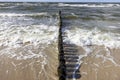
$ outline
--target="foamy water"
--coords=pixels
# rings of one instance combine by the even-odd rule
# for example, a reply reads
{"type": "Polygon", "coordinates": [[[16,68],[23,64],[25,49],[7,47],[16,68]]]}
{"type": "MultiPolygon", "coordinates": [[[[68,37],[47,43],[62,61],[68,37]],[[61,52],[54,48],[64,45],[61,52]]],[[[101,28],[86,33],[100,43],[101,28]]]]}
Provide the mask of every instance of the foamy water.
{"type": "MultiPolygon", "coordinates": [[[[112,50],[119,50],[120,48],[120,34],[118,33],[106,32],[102,31],[99,29],[95,28],[91,30],[83,29],[78,27],[78,28],[67,29],[63,29],[65,34],[64,42],[71,44],[74,44],[83,48],[85,52],[85,53],[81,51],[82,52],[79,52],[84,54],[80,54],[79,57],[78,64],[80,65],[76,66],[76,68],[77,70],[80,66],[84,65],[87,65],[88,64],[86,61],[86,64],[83,60],[90,57],[90,55],[94,56],[95,54],[95,59],[102,59],[102,61],[97,63],[93,63],[96,64],[94,65],[98,67],[102,66],[99,64],[106,64],[107,61],[108,63],[108,61],[112,63],[115,67],[120,67],[120,64],[116,61],[115,56],[112,55],[116,54],[120,54],[118,53],[113,53],[112,50]],[[99,47],[97,50],[97,46],[99,47]],[[102,50],[101,48],[100,46],[102,46],[102,50]],[[102,54],[103,52],[104,54],[104,55],[102,54]]],[[[83,74],[84,73],[84,69],[83,71],[83,73],[81,69],[80,69],[81,71],[81,75],[82,73],[84,77],[85,76],[88,77],[87,75],[91,75],[90,74],[87,70],[85,73],[87,74],[83,74]]],[[[74,78],[76,69],[73,74],[73,79],[71,80],[78,80],[74,78]]],[[[89,80],[87,79],[83,77],[82,80],[89,80]]],[[[93,78],[96,80],[99,78],[93,78]]],[[[114,27],[109,27],[112,28],[114,27]]],[[[107,67],[106,65],[105,67],[107,67]]],[[[97,71],[96,72],[97,74],[97,71]]]]}
{"type": "Polygon", "coordinates": [[[59,3],[59,6],[64,6],[77,7],[119,7],[120,5],[120,4],[97,4],[99,5],[95,4],[71,4],[63,3],[59,3]]]}
{"type": "Polygon", "coordinates": [[[58,30],[58,28],[55,28],[58,26],[54,26],[40,25],[31,25],[33,26],[19,27],[14,27],[16,26],[11,27],[8,29],[1,29],[0,35],[1,33],[0,39],[1,37],[0,44],[2,46],[7,46],[14,47],[14,46],[16,47],[26,43],[30,43],[31,44],[36,45],[40,43],[43,43],[50,44],[50,42],[54,40],[56,41],[57,39],[57,34],[58,33],[54,32],[58,30]]]}
{"type": "MultiPolygon", "coordinates": [[[[1,79],[6,80],[7,80],[7,78],[14,80],[16,80],[17,79],[12,79],[13,77],[11,76],[15,75],[19,75],[18,78],[19,79],[27,79],[32,80],[30,79],[37,80],[41,80],[41,78],[45,80],[50,80],[48,79],[55,80],[58,78],[53,75],[57,72],[55,66],[50,65],[53,64],[58,65],[57,58],[58,53],[57,49],[58,33],[59,27],[57,26],[58,22],[59,21],[55,21],[57,22],[53,24],[51,20],[57,20],[57,18],[57,17],[54,19],[46,17],[48,21],[47,22],[46,24],[41,22],[34,19],[34,16],[42,16],[43,17],[48,16],[52,16],[46,13],[38,13],[28,14],[4,13],[0,13],[0,18],[1,16],[0,23],[0,55],[1,59],[0,60],[1,64],[0,65],[3,65],[4,67],[3,71],[2,69],[0,75],[3,75],[5,71],[6,76],[1,77],[1,79]],[[30,77],[24,77],[22,76],[26,74],[29,75],[30,77]],[[24,71],[30,71],[29,73],[25,73],[24,71]],[[50,70],[56,70],[53,72],[50,70]],[[51,22],[52,24],[53,25],[49,25],[51,22]],[[20,76],[20,73],[24,73],[22,74],[20,76]],[[7,65],[6,62],[9,62],[7,65]],[[35,22],[39,22],[38,24],[35,22]],[[17,71],[18,73],[15,72],[17,71]],[[47,71],[48,69],[49,71],[47,71]],[[55,60],[57,61],[54,61],[55,60]],[[20,70],[22,71],[19,71],[20,70]]],[[[38,19],[42,20],[42,18],[41,17],[38,19]]]]}
{"type": "Polygon", "coordinates": [[[13,13],[0,13],[0,17],[14,17],[17,16],[15,17],[19,16],[17,17],[24,16],[38,16],[43,15],[41,16],[48,15],[46,11],[45,13],[35,13],[23,14],[17,13],[19,14],[13,13]]]}
{"type": "Polygon", "coordinates": [[[120,34],[118,33],[104,32],[101,31],[97,29],[96,28],[92,30],[89,30],[77,28],[73,30],[67,30],[65,31],[67,35],[66,34],[67,38],[66,37],[65,41],[70,41],[70,42],[75,44],[79,46],[87,46],[98,45],[101,46],[99,45],[111,48],[120,48],[120,34]]]}
{"type": "Polygon", "coordinates": [[[70,80],[120,80],[119,74],[120,66],[119,58],[120,46],[120,36],[119,29],[120,31],[119,20],[120,20],[119,15],[119,10],[120,4],[79,4],[59,3],[55,3],[51,4],[47,3],[0,3],[0,59],[0,79],[5,80],[58,80],[59,76],[58,75],[57,69],[59,65],[58,52],[58,34],[59,30],[58,10],[62,10],[63,26],[63,33],[65,33],[64,42],[76,45],[78,48],[78,54],[79,58],[77,60],[76,64],[78,64],[73,72],[72,79],[70,80]],[[77,69],[80,68],[80,72],[81,78],[75,79],[75,74],[77,69]]]}

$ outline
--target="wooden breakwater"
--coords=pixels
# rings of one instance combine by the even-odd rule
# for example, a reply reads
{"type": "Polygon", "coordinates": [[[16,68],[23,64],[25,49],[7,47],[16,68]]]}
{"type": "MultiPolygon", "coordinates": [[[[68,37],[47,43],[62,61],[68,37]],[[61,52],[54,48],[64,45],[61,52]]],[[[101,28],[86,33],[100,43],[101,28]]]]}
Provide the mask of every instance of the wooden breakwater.
{"type": "Polygon", "coordinates": [[[64,56],[63,45],[62,31],[62,24],[61,15],[61,11],[59,11],[59,30],[58,43],[59,57],[58,55],[59,63],[58,73],[59,75],[59,80],[67,80],[65,79],[66,77],[66,71],[65,73],[66,69],[64,56]]]}
{"type": "Polygon", "coordinates": [[[59,80],[74,80],[72,79],[76,80],[80,78],[81,77],[80,72],[79,70],[80,66],[78,62],[79,62],[79,55],[77,50],[77,46],[74,44],[67,43],[63,42],[63,38],[66,36],[63,34],[62,28],[64,28],[62,20],[62,16],[61,18],[62,15],[60,10],[59,13],[59,31],[58,42],[59,56],[58,55],[59,59],[59,69],[58,67],[59,80]]]}

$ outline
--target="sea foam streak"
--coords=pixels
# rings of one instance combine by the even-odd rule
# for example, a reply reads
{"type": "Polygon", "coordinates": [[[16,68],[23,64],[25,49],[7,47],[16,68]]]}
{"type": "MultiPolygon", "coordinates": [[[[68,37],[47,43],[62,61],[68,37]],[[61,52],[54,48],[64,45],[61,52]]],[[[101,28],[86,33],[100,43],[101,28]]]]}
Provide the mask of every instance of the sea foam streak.
{"type": "Polygon", "coordinates": [[[25,14],[20,13],[16,14],[17,13],[0,13],[0,17],[10,17],[19,16],[17,17],[22,16],[31,16],[44,15],[48,15],[47,12],[42,12],[44,13],[28,13],[30,14],[25,13],[27,14],[23,13],[25,14]]]}
{"type": "Polygon", "coordinates": [[[59,6],[64,6],[77,7],[119,7],[120,5],[118,4],[71,4],[59,3],[59,6]]]}

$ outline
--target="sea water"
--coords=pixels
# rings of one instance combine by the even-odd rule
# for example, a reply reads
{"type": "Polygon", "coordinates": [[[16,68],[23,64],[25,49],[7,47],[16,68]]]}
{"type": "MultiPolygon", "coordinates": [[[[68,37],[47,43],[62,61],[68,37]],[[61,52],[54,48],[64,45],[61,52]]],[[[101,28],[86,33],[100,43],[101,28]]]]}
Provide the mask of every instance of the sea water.
{"type": "Polygon", "coordinates": [[[77,79],[78,80],[119,80],[120,72],[119,51],[120,53],[120,19],[120,4],[99,4],[93,3],[93,4],[69,3],[0,3],[0,80],[58,80],[59,76],[58,75],[57,69],[59,65],[58,52],[58,46],[59,24],[59,19],[58,10],[62,11],[63,32],[66,36],[63,41],[67,43],[74,44],[79,47],[79,57],[78,61],[80,69],[81,78],[77,79]]]}

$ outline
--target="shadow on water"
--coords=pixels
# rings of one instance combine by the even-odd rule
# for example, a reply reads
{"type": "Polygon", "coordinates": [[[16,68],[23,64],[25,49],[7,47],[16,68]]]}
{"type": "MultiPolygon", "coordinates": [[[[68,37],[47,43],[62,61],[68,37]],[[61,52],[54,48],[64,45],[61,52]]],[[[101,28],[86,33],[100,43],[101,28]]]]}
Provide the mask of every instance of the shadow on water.
{"type": "Polygon", "coordinates": [[[77,46],[74,44],[64,43],[63,40],[64,34],[63,36],[62,30],[63,24],[62,26],[61,16],[61,12],[59,12],[60,23],[59,24],[60,28],[59,29],[59,39],[58,37],[59,41],[58,39],[59,43],[58,41],[59,56],[58,55],[59,61],[59,65],[58,70],[59,80],[67,80],[71,79],[69,80],[73,79],[76,80],[74,79],[79,79],[81,77],[80,73],[79,69],[80,70],[79,58],[78,51],[76,48],[77,46]]]}

